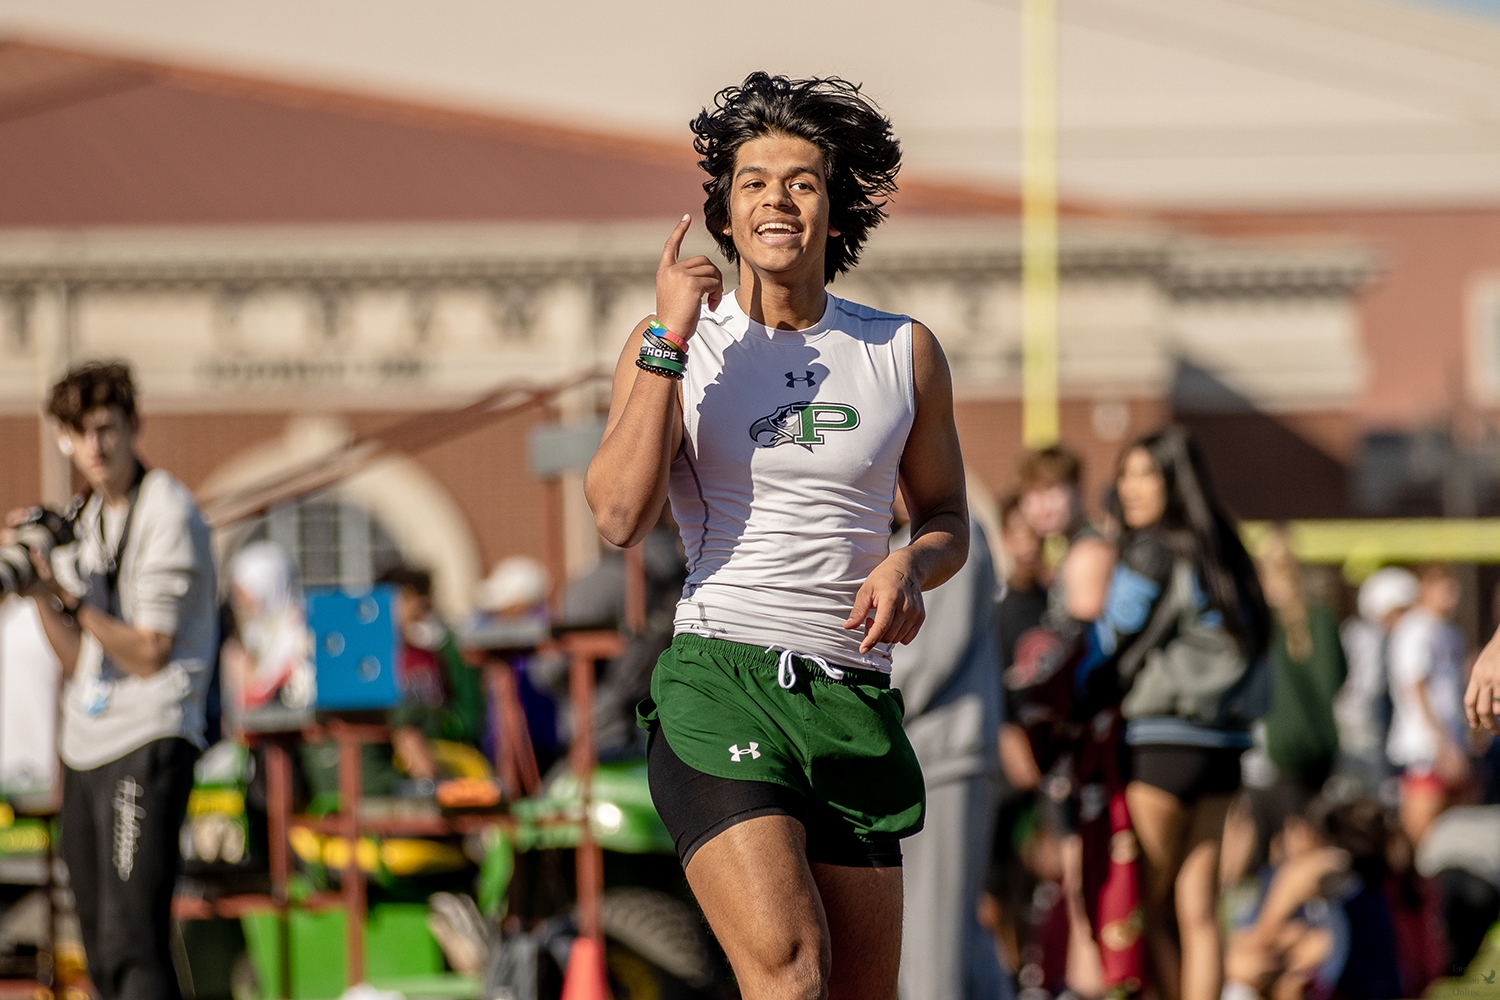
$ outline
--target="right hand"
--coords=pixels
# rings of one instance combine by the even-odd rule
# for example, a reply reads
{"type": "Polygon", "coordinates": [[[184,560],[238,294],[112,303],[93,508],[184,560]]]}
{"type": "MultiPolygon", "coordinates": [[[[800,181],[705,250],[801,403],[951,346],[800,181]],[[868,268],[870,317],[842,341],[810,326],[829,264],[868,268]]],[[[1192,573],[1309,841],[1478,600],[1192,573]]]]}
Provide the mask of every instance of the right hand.
{"type": "Polygon", "coordinates": [[[703,296],[707,295],[710,309],[716,309],[723,294],[722,272],[707,256],[698,255],[679,262],[678,257],[684,237],[690,226],[690,216],[685,215],[669,236],[665,244],[656,276],[656,319],[672,332],[686,340],[691,338],[697,327],[703,296]]]}
{"type": "Polygon", "coordinates": [[[1481,651],[1472,669],[1465,697],[1465,709],[1469,725],[1476,730],[1481,728],[1492,734],[1500,734],[1500,630],[1481,651]]]}

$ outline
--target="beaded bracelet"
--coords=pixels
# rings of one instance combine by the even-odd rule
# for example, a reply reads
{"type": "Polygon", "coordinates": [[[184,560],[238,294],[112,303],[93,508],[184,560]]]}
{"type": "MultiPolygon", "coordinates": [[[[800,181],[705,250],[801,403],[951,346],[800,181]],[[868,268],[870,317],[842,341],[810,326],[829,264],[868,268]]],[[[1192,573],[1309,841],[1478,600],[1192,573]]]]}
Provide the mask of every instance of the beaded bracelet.
{"type": "Polygon", "coordinates": [[[681,381],[684,377],[684,372],[676,371],[663,367],[659,367],[657,364],[649,363],[643,358],[638,358],[635,363],[639,369],[661,376],[670,378],[681,381]]]}

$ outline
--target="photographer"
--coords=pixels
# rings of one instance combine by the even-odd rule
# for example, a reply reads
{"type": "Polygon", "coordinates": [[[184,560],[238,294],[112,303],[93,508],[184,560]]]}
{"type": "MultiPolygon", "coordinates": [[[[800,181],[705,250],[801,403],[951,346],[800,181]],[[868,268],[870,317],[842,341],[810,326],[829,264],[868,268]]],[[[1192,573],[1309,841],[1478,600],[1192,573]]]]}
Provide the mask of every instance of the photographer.
{"type": "Polygon", "coordinates": [[[65,676],[60,744],[65,770],[61,846],[76,901],[91,979],[103,1000],[175,1000],[180,994],[170,952],[170,905],[179,863],[178,838],[193,780],[193,764],[204,745],[205,701],[217,644],[216,583],[208,529],[187,489],[166,471],[145,469],[134,449],[139,425],[130,370],[121,363],[78,366],[53,387],[48,411],[59,423],[59,442],[92,490],[75,523],[77,584],[63,585],[52,566],[67,561],[66,549],[48,561],[33,550],[36,579],[30,590],[65,676]]]}

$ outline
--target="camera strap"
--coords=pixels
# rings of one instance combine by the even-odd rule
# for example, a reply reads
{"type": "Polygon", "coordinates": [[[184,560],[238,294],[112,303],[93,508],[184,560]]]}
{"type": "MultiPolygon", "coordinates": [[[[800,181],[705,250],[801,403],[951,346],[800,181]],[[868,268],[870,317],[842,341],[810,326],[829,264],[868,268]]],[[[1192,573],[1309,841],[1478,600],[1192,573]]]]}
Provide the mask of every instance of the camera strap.
{"type": "MultiPolygon", "coordinates": [[[[148,470],[137,458],[135,476],[127,494],[127,508],[118,540],[112,551],[108,543],[105,521],[105,505],[101,496],[96,527],[99,546],[105,558],[103,572],[89,573],[87,594],[84,601],[97,610],[117,618],[123,617],[119,588],[120,568],[128,541],[142,483],[148,470]]],[[[109,683],[123,674],[106,653],[102,657],[98,684],[93,685],[86,700],[89,714],[99,714],[107,707],[109,698],[109,683]]]]}

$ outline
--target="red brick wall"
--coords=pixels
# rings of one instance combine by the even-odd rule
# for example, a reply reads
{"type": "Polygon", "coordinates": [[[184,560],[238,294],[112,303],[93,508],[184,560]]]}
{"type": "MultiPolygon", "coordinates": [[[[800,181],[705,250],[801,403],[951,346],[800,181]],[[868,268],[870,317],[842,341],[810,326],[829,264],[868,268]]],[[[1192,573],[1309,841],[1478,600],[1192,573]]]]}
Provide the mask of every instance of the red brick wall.
{"type": "MultiPolygon", "coordinates": [[[[954,408],[966,465],[979,476],[983,483],[998,499],[1015,490],[1017,468],[1024,451],[1021,442],[1021,407],[1019,401],[959,401],[954,408]]],[[[1103,441],[1093,427],[1093,403],[1088,401],[1064,401],[1060,412],[1062,444],[1076,452],[1083,461],[1083,492],[1091,517],[1102,514],[1102,496],[1109,483],[1120,449],[1132,439],[1162,424],[1167,418],[1166,406],[1159,401],[1139,399],[1128,401],[1129,420],[1123,435],[1116,441],[1103,441]]]]}
{"type": "Polygon", "coordinates": [[[26,416],[0,416],[0,515],[16,508],[33,505],[40,499],[39,436],[37,418],[26,416]]]}
{"type": "Polygon", "coordinates": [[[1405,428],[1447,420],[1466,394],[1465,363],[1467,286],[1481,272],[1500,270],[1500,208],[1348,212],[1180,214],[1169,219],[1222,235],[1312,234],[1350,237],[1378,253],[1383,274],[1359,301],[1365,351],[1371,364],[1370,378],[1357,410],[1358,423],[1365,428],[1405,428]]]}

